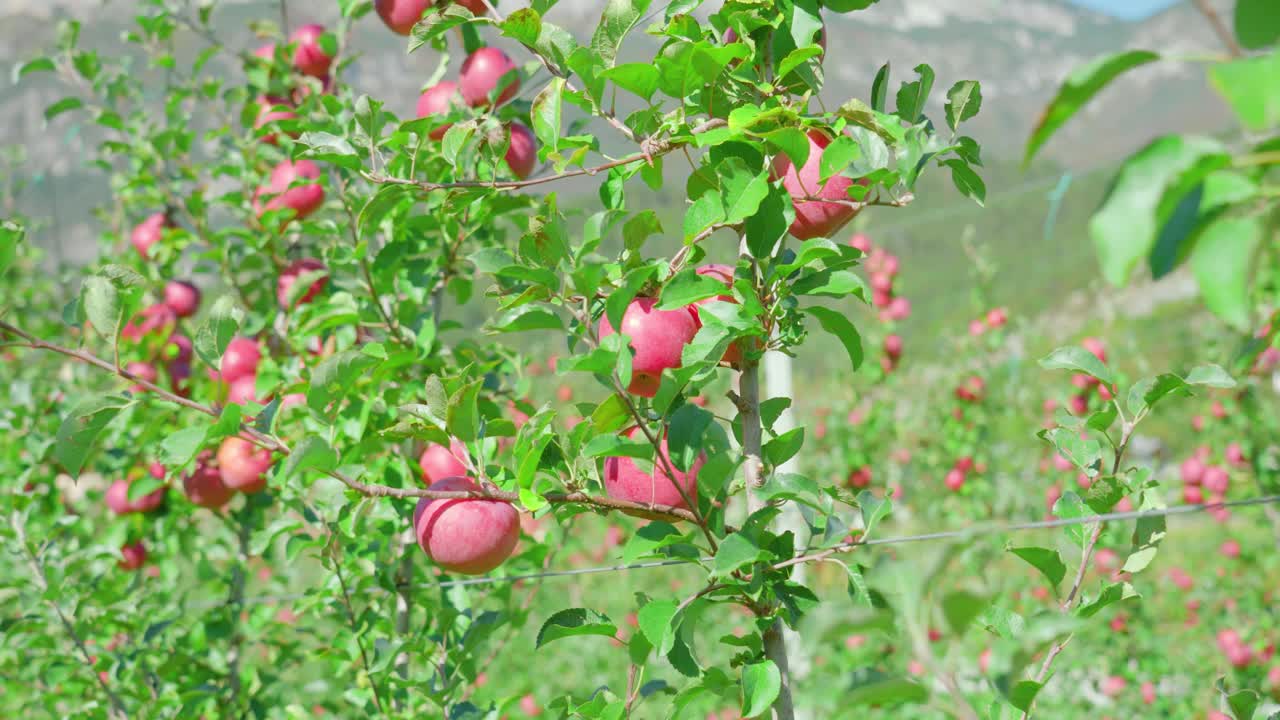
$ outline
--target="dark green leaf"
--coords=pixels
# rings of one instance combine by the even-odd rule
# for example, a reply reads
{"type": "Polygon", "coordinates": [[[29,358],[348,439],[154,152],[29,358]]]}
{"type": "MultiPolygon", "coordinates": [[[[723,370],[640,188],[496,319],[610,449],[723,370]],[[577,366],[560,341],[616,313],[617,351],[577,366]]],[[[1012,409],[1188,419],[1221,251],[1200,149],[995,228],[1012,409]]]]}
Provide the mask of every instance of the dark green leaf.
{"type": "Polygon", "coordinates": [[[132,400],[120,396],[103,395],[88,397],[76,404],[66,416],[59,427],[53,447],[54,459],[73,476],[78,476],[88,455],[92,451],[94,443],[105,428],[122,410],[132,404],[132,400]]]}
{"type": "Polygon", "coordinates": [[[980,84],[975,81],[961,81],[954,84],[948,91],[947,95],[948,99],[945,109],[948,126],[955,131],[960,123],[977,115],[981,107],[982,99],[980,84]]]}
{"type": "Polygon", "coordinates": [[[1089,375],[1109,385],[1114,384],[1114,378],[1110,369],[1095,355],[1082,347],[1072,346],[1065,346],[1057,349],[1038,362],[1044,369],[1063,369],[1081,372],[1089,375]]]}
{"type": "Polygon", "coordinates": [[[595,611],[583,608],[569,608],[557,612],[544,622],[538,633],[534,648],[540,648],[553,641],[567,637],[593,635],[613,638],[617,635],[617,629],[613,622],[605,615],[595,611]]]}
{"type": "Polygon", "coordinates": [[[832,334],[840,341],[849,357],[852,370],[857,370],[861,365],[863,356],[860,336],[852,323],[846,316],[832,309],[820,306],[802,307],[803,311],[817,318],[823,329],[832,334]]]}
{"type": "Polygon", "coordinates": [[[1058,551],[1041,547],[1010,547],[1009,551],[1016,555],[1041,572],[1056,589],[1060,584],[1066,575],[1067,568],[1058,551]]]}
{"type": "Polygon", "coordinates": [[[767,712],[773,705],[781,690],[781,672],[772,660],[766,660],[745,666],[742,671],[742,713],[744,718],[754,718],[767,712]]]}
{"type": "Polygon", "coordinates": [[[1056,95],[1042,113],[1039,121],[1029,137],[1024,155],[1024,164],[1028,163],[1044,143],[1069,119],[1115,78],[1133,68],[1158,60],[1160,56],[1154,52],[1139,50],[1130,50],[1115,54],[1103,56],[1073,71],[1066,79],[1056,95]]]}

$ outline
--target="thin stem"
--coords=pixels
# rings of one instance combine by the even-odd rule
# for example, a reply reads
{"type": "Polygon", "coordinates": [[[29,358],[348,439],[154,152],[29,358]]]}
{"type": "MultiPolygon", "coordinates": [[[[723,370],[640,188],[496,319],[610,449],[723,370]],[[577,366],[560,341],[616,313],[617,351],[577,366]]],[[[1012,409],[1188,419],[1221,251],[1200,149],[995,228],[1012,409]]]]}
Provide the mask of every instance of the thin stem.
{"type": "Polygon", "coordinates": [[[233,708],[239,706],[242,687],[239,668],[244,636],[240,623],[239,616],[244,603],[246,571],[248,559],[248,548],[251,525],[244,516],[252,510],[247,504],[235,517],[235,526],[237,538],[237,561],[232,570],[228,600],[227,604],[231,615],[230,621],[234,629],[230,641],[231,646],[228,663],[228,681],[231,693],[230,703],[233,708]]]}
{"type": "Polygon", "coordinates": [[[1243,57],[1244,51],[1229,28],[1211,5],[1208,0],[1193,0],[1194,4],[1204,16],[1215,33],[1233,57],[1243,57]]]}
{"type": "MultiPolygon", "coordinates": [[[[342,598],[348,617],[349,623],[358,645],[363,666],[371,687],[376,708],[380,714],[384,714],[382,703],[377,683],[371,675],[371,665],[363,638],[351,601],[349,591],[342,572],[340,558],[330,549],[330,558],[334,565],[334,573],[339,583],[342,594],[342,598]]],[[[336,540],[330,532],[330,544],[336,540]]]]}

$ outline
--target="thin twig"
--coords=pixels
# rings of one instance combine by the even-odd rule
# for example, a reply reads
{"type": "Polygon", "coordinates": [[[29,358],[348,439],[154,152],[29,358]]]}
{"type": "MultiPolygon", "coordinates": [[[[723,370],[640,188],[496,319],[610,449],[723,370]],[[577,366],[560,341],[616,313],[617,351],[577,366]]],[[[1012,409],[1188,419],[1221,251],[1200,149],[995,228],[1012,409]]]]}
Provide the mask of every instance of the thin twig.
{"type": "Polygon", "coordinates": [[[1217,12],[1207,0],[1193,0],[1195,5],[1206,19],[1215,33],[1226,47],[1231,55],[1238,58],[1244,56],[1244,50],[1239,44],[1230,28],[1229,29],[1217,12]]]}
{"type": "MultiPolygon", "coordinates": [[[[375,705],[380,715],[384,713],[377,683],[372,676],[371,665],[360,628],[351,602],[350,595],[341,567],[341,559],[330,549],[330,558],[334,565],[334,572],[340,586],[343,602],[348,615],[349,623],[358,645],[363,666],[373,693],[375,705]]],[[[330,543],[335,539],[330,530],[330,543]]]]}

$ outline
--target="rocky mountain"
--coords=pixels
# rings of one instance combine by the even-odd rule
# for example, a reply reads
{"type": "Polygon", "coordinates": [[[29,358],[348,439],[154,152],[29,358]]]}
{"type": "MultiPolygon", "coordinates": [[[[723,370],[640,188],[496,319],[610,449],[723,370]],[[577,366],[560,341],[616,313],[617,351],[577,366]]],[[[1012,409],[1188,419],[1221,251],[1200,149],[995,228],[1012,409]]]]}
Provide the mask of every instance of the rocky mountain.
{"type": "MultiPolygon", "coordinates": [[[[1176,56],[1218,51],[1217,39],[1189,2],[1140,22],[1124,22],[1056,0],[883,0],[868,11],[829,18],[825,100],[865,97],[878,66],[890,61],[896,82],[911,78],[913,65],[928,61],[937,72],[934,113],[939,118],[946,88],[959,79],[981,80],[984,109],[969,131],[984,144],[988,157],[1016,159],[1038,114],[1067,73],[1100,54],[1125,48],[1150,48],[1176,56]]],[[[109,52],[117,48],[134,6],[130,0],[0,0],[0,117],[0,145],[24,145],[29,157],[20,171],[45,178],[45,192],[37,193],[29,213],[57,215],[58,226],[84,233],[83,209],[101,201],[101,176],[83,171],[83,142],[62,118],[46,127],[42,107],[58,97],[59,90],[49,79],[29,77],[16,84],[7,82],[16,63],[40,53],[52,43],[57,20],[69,16],[83,21],[82,44],[109,52]]],[[[1176,130],[1214,131],[1228,124],[1227,110],[1204,83],[1201,66],[1171,62],[1148,66],[1121,80],[1066,128],[1045,150],[1045,162],[1076,169],[1111,163],[1155,133],[1176,130]]],[[[347,77],[363,92],[386,100],[391,109],[408,115],[419,90],[436,65],[426,51],[406,56],[402,39],[389,35],[372,14],[361,22],[351,41],[360,54],[347,77]]],[[[237,48],[257,45],[246,26],[252,18],[280,18],[279,4],[260,0],[221,2],[215,18],[221,37],[237,48]]],[[[602,0],[562,0],[547,17],[583,38],[591,34],[602,0]]],[[[330,20],[337,13],[334,3],[291,2],[289,12],[291,22],[330,20]]],[[[1217,0],[1226,11],[1232,0],[1217,0]]],[[[222,72],[239,72],[228,65],[222,72]]]]}

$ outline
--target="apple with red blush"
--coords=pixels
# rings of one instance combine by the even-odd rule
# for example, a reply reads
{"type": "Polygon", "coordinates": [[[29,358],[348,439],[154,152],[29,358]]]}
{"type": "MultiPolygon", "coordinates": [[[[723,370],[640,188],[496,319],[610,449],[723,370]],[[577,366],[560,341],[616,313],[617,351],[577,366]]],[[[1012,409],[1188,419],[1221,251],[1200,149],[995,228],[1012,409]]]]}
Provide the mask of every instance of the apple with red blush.
{"type": "Polygon", "coordinates": [[[281,308],[287,309],[309,303],[326,287],[329,279],[326,266],[319,259],[309,258],[302,258],[294,261],[280,273],[277,283],[277,299],[281,308]],[[291,290],[298,279],[305,275],[313,277],[307,290],[290,304],[289,297],[291,290]],[[317,272],[325,274],[316,276],[317,272]]]}
{"type": "MultiPolygon", "coordinates": [[[[670,457],[666,437],[659,440],[658,457],[654,458],[652,470],[646,473],[631,457],[607,457],[604,463],[603,483],[608,497],[646,505],[668,506],[689,509],[684,496],[696,503],[698,473],[706,458],[700,454],[686,472],[676,468],[670,457]],[[675,477],[667,472],[669,466],[675,477]]],[[[624,434],[628,439],[643,441],[646,437],[640,427],[633,427],[624,434]]],[[[628,513],[644,517],[649,514],[638,511],[628,513]]]]}
{"type": "Polygon", "coordinates": [[[308,24],[298,27],[290,36],[290,43],[294,46],[293,65],[300,73],[324,80],[328,78],[329,72],[333,57],[328,54],[322,46],[322,38],[325,33],[325,28],[318,24],[308,24]]]}
{"type": "MultiPolygon", "coordinates": [[[[661,383],[661,375],[664,370],[682,367],[682,354],[684,346],[691,342],[698,330],[698,323],[687,309],[658,310],[656,298],[636,298],[625,311],[621,323],[621,332],[630,338],[630,344],[635,353],[632,359],[632,376],[628,389],[632,394],[654,398],[661,383]]],[[[601,315],[598,331],[601,340],[616,333],[607,316],[601,315]]]]}
{"type": "MultiPolygon", "coordinates": [[[[445,116],[450,114],[455,110],[466,106],[458,89],[458,84],[452,81],[442,81],[424,90],[417,101],[416,114],[418,118],[445,116]]],[[[436,127],[429,132],[428,137],[433,140],[441,140],[453,123],[444,123],[436,127]]]]}
{"type": "Polygon", "coordinates": [[[532,131],[523,124],[514,121],[509,125],[510,141],[504,157],[508,167],[517,179],[524,180],[532,173],[537,164],[537,141],[532,131]]]}
{"type": "Polygon", "coordinates": [[[487,107],[492,103],[491,96],[502,84],[503,88],[497,98],[496,105],[502,105],[514,98],[520,88],[521,83],[515,64],[505,52],[498,48],[486,46],[473,51],[463,63],[460,73],[459,88],[464,102],[471,107],[487,107]]]}
{"type": "MultiPolygon", "coordinates": [[[[451,572],[474,575],[487,573],[502,564],[512,553],[518,541],[520,530],[519,514],[510,502],[475,498],[424,499],[420,499],[413,516],[413,525],[418,544],[437,565],[451,572]]],[[[435,491],[480,491],[479,486],[469,477],[450,477],[432,483],[428,489],[435,491]]]]}
{"type": "Polygon", "coordinates": [[[272,464],[271,452],[237,436],[233,436],[224,439],[218,450],[216,458],[223,482],[229,488],[246,493],[256,493],[266,488],[266,472],[272,464]]]}
{"type": "Polygon", "coordinates": [[[149,258],[149,249],[162,239],[164,230],[171,225],[166,212],[158,212],[149,216],[133,228],[130,235],[130,242],[144,260],[149,258]]]}
{"type": "Polygon", "coordinates": [[[268,184],[255,192],[254,206],[259,216],[268,211],[286,209],[293,210],[289,220],[306,218],[322,206],[325,194],[319,180],[322,174],[318,164],[304,159],[296,161],[285,160],[275,166],[270,175],[268,184]],[[267,197],[265,204],[261,201],[267,197]]]}
{"type": "Polygon", "coordinates": [[[452,477],[466,477],[469,473],[467,466],[468,453],[465,445],[455,438],[451,438],[448,447],[435,443],[430,443],[424,450],[419,459],[419,466],[422,472],[424,482],[428,485],[452,477]]]}
{"type": "Polygon", "coordinates": [[[809,152],[804,165],[798,168],[784,152],[776,155],[771,164],[771,179],[781,178],[785,190],[791,195],[796,216],[789,229],[791,235],[800,240],[831,236],[842,228],[858,214],[860,208],[849,200],[848,191],[857,181],[843,175],[830,176],[825,182],[821,180],[821,157],[833,139],[821,131],[814,129],[807,133],[809,152]]]}
{"type": "Polygon", "coordinates": [[[199,307],[201,296],[199,289],[191,283],[186,281],[169,281],[164,288],[164,305],[179,318],[188,318],[195,314],[199,307]]]}

